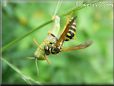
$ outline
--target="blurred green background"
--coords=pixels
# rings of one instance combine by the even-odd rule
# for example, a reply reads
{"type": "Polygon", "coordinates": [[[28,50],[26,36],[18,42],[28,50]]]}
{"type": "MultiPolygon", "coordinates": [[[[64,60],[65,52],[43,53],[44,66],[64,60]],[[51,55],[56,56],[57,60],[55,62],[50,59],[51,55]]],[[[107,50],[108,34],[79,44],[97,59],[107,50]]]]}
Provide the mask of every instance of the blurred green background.
{"type": "MultiPolygon", "coordinates": [[[[48,56],[48,57],[51,62],[51,64],[49,64],[45,61],[38,61],[39,75],[37,76],[36,66],[35,65],[35,61],[27,58],[25,57],[29,57],[33,55],[37,47],[33,42],[33,38],[36,38],[40,44],[41,44],[47,35],[48,31],[52,28],[53,24],[53,23],[49,24],[33,33],[22,40],[15,45],[14,46],[10,46],[7,50],[3,52],[3,58],[7,59],[10,63],[18,68],[21,72],[30,77],[40,82],[40,83],[51,84],[61,83],[62,84],[82,84],[80,83],[89,84],[96,84],[113,83],[113,9],[112,5],[108,4],[104,4],[98,3],[97,6],[93,6],[87,7],[82,9],[77,12],[77,36],[76,40],[74,40],[64,43],[64,47],[67,47],[72,45],[76,45],[85,41],[90,38],[93,42],[93,44],[89,47],[85,49],[74,51],[66,52],[62,52],[56,55],[52,55],[48,56]]],[[[2,38],[3,38],[2,42],[2,46],[6,45],[7,44],[13,40],[25,34],[31,30],[31,29],[35,28],[48,20],[50,20],[52,17],[56,8],[58,2],[57,0],[55,1],[51,1],[43,2],[45,1],[29,2],[11,2],[3,3],[2,10],[2,38]]],[[[17,72],[16,72],[5,63],[3,61],[2,70],[2,83],[15,84],[21,83],[26,84],[26,83],[17,72]]],[[[67,11],[71,10],[72,8],[76,7],[76,3],[80,2],[72,1],[64,1],[57,11],[57,15],[63,14],[67,11]]],[[[68,17],[62,17],[61,20],[61,28],[62,30],[65,25],[66,19],[68,17]]],[[[80,3],[82,3],[83,1],[81,0],[80,3]]]]}

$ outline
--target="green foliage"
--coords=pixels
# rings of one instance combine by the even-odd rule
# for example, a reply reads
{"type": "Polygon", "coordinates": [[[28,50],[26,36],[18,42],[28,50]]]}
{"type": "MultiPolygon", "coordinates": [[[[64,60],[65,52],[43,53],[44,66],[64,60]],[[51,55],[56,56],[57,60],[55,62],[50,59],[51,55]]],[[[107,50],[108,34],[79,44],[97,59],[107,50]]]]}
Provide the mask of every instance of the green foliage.
{"type": "Polygon", "coordinates": [[[47,35],[48,31],[52,28],[52,24],[48,24],[52,22],[51,18],[52,18],[54,10],[55,10],[57,1],[53,2],[50,2],[26,3],[9,3],[5,6],[2,8],[3,16],[2,23],[3,21],[3,35],[2,33],[3,39],[3,46],[3,55],[4,59],[2,59],[3,63],[2,67],[3,72],[3,76],[2,83],[6,83],[13,84],[21,83],[25,84],[25,82],[29,83],[36,83],[35,79],[39,82],[49,84],[54,84],[59,83],[66,84],[73,83],[77,84],[84,83],[89,84],[93,83],[97,84],[108,83],[112,83],[113,81],[113,43],[113,29],[112,25],[113,21],[112,14],[113,14],[112,10],[113,10],[111,6],[107,6],[107,8],[99,7],[91,7],[93,6],[83,8],[83,5],[78,8],[76,7],[74,2],[68,2],[62,3],[62,6],[58,9],[58,13],[56,14],[60,15],[61,19],[61,31],[65,25],[66,21],[66,15],[70,15],[68,14],[75,10],[75,15],[77,15],[77,28],[76,39],[68,42],[64,43],[64,47],[67,47],[72,45],[76,45],[88,39],[89,39],[93,40],[93,44],[89,47],[88,48],[76,51],[64,52],[59,53],[61,54],[47,56],[51,62],[50,66],[46,61],[38,61],[38,70],[39,72],[37,77],[37,71],[34,60],[30,60],[25,57],[31,57],[34,53],[37,47],[38,46],[35,46],[33,42],[33,38],[37,39],[39,43],[43,43],[42,42],[47,35]],[[30,77],[28,81],[28,76],[30,77]],[[23,77],[27,77],[23,79],[22,80],[23,77]],[[11,40],[16,39],[13,41],[11,40]],[[32,28],[37,28],[35,29],[32,28]]]}

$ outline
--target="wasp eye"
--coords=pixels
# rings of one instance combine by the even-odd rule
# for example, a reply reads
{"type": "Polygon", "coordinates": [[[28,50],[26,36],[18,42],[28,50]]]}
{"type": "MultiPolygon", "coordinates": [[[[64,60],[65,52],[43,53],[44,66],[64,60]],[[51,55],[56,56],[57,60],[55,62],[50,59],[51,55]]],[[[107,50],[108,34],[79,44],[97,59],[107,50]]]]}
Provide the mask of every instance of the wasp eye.
{"type": "Polygon", "coordinates": [[[50,44],[53,44],[51,41],[50,44]]]}

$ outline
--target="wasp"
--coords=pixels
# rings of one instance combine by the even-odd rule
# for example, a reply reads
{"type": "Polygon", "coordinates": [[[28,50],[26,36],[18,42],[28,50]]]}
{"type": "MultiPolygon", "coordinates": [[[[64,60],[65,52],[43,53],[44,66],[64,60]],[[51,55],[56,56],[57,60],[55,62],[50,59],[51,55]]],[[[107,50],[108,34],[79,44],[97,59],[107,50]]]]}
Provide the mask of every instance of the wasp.
{"type": "MultiPolygon", "coordinates": [[[[76,26],[75,19],[77,18],[73,17],[72,18],[69,22],[68,24],[69,26],[68,25],[68,30],[64,36],[63,34],[64,38],[63,36],[62,39],[63,41],[62,41],[58,39],[57,38],[57,37],[52,34],[51,35],[56,39],[55,43],[53,42],[54,43],[51,42],[47,45],[44,46],[44,48],[46,55],[52,54],[56,54],[60,52],[61,52],[62,47],[61,49],[61,47],[64,41],[69,41],[69,40],[73,39],[74,36],[76,32],[76,26]],[[59,44],[58,41],[61,41],[59,44]]],[[[65,33],[65,32],[64,31],[64,33],[65,33]]],[[[62,35],[61,34],[61,36],[62,36],[62,35]]]]}
{"type": "Polygon", "coordinates": [[[83,43],[76,46],[72,46],[65,48],[62,47],[64,43],[64,42],[69,41],[74,38],[74,37],[76,34],[76,24],[75,20],[76,22],[76,17],[72,17],[67,23],[62,34],[61,34],[59,38],[57,38],[58,34],[58,33],[60,30],[60,20],[59,16],[55,16],[54,25],[53,30],[52,28],[51,32],[48,32],[48,35],[46,39],[44,39],[43,43],[40,45],[38,44],[36,40],[34,40],[35,44],[39,45],[38,46],[37,50],[35,51],[34,56],[35,57],[39,60],[46,60],[49,64],[50,62],[49,63],[48,58],[47,56],[51,54],[58,54],[59,52],[66,51],[76,50],[83,49],[91,45],[92,43],[92,41],[88,41],[83,43]]]}

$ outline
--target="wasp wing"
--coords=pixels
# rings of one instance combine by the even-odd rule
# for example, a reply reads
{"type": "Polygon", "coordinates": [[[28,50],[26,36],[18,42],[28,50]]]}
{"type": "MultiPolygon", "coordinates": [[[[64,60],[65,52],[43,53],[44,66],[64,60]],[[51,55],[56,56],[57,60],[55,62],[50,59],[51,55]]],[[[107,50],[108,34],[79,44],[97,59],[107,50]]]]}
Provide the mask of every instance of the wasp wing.
{"type": "Polygon", "coordinates": [[[92,43],[92,41],[87,41],[83,43],[76,46],[66,47],[68,48],[64,48],[60,51],[69,51],[82,49],[89,47],[92,43]]]}
{"type": "Polygon", "coordinates": [[[76,18],[77,17],[73,17],[73,19],[69,22],[67,24],[64,31],[63,32],[58,40],[55,45],[58,47],[62,44],[60,43],[63,43],[68,32],[70,28],[69,28],[72,23],[73,23],[76,18]]]}

